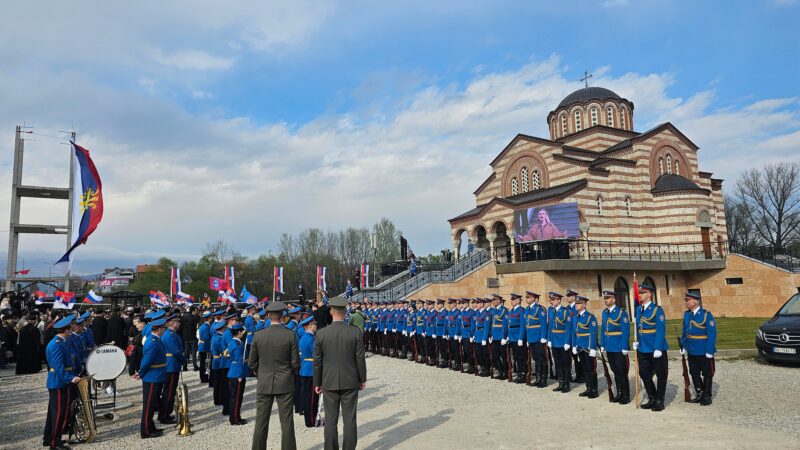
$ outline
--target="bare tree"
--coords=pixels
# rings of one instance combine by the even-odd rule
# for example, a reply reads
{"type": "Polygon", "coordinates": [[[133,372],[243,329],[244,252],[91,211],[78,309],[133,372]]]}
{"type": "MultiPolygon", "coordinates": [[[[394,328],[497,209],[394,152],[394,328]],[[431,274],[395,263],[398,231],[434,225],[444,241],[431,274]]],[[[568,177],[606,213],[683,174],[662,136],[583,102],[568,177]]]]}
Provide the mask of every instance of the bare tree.
{"type": "Polygon", "coordinates": [[[783,162],[768,165],[761,169],[754,168],[746,170],[738,181],[736,193],[741,203],[745,206],[744,210],[759,236],[776,249],[781,250],[794,239],[796,239],[800,226],[800,166],[794,163],[787,163],[783,162]]]}
{"type": "Polygon", "coordinates": [[[759,244],[761,240],[757,232],[746,211],[747,205],[736,198],[729,196],[725,196],[724,201],[724,206],[728,240],[730,251],[747,254],[759,244]]]}
{"type": "Polygon", "coordinates": [[[373,226],[373,232],[376,238],[377,262],[382,263],[386,263],[393,262],[399,259],[400,253],[400,232],[395,226],[392,221],[387,218],[383,218],[373,226]]]}

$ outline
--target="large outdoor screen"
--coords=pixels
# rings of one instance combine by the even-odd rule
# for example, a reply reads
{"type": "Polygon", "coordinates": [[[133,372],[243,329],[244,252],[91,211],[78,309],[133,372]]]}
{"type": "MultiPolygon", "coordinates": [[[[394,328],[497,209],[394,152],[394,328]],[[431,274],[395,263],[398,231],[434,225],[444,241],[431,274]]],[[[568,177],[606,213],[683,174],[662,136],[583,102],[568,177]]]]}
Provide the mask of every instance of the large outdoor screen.
{"type": "Polygon", "coordinates": [[[548,206],[536,207],[518,210],[514,212],[514,219],[515,243],[521,243],[548,240],[580,237],[579,220],[577,203],[572,202],[548,206]]]}

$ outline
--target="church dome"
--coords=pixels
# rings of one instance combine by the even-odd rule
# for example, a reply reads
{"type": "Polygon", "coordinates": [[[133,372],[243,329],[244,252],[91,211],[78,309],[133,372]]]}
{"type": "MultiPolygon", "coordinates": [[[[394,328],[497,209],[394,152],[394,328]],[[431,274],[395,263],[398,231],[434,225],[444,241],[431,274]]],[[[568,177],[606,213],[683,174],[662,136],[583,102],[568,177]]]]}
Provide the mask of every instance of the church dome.
{"type": "Polygon", "coordinates": [[[692,181],[682,176],[674,174],[663,174],[656,180],[654,188],[650,191],[654,194],[659,194],[673,192],[708,192],[692,181]]]}
{"type": "Polygon", "coordinates": [[[563,99],[558,105],[557,109],[576,103],[587,103],[591,100],[597,100],[601,101],[608,100],[621,100],[620,96],[611,90],[600,87],[587,87],[576,90],[563,99]]]}

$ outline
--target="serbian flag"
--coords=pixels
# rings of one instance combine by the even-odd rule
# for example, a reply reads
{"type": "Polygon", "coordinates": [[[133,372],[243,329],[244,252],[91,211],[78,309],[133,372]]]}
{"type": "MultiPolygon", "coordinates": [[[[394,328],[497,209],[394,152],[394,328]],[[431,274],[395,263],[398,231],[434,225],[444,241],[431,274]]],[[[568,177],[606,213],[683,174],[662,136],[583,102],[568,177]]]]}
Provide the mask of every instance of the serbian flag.
{"type": "Polygon", "coordinates": [[[82,303],[87,303],[98,304],[102,303],[103,299],[103,297],[99,295],[98,295],[92,290],[90,290],[84,298],[82,303]]]}
{"type": "Polygon", "coordinates": [[[235,280],[234,267],[232,266],[225,266],[225,269],[224,278],[230,288],[231,289],[235,291],[235,280]]]}
{"type": "Polygon", "coordinates": [[[160,291],[150,291],[150,296],[151,304],[161,307],[169,306],[170,303],[168,299],[165,294],[160,291]]]}
{"type": "Polygon", "coordinates": [[[170,273],[170,279],[171,277],[170,286],[170,296],[175,296],[182,292],[181,282],[180,277],[180,269],[176,267],[172,267],[170,273]]]}
{"type": "Polygon", "coordinates": [[[103,202],[101,181],[95,166],[89,155],[89,151],[72,141],[72,160],[73,182],[71,195],[72,199],[71,235],[69,237],[70,246],[67,251],[54,265],[58,270],[65,274],[70,272],[73,251],[79,246],[86,243],[89,236],[95,231],[103,216],[103,202]]]}
{"type": "Polygon", "coordinates": [[[639,284],[636,278],[635,274],[634,273],[633,284],[633,292],[634,304],[634,308],[638,308],[641,304],[639,290],[639,284]]]}
{"type": "Polygon", "coordinates": [[[369,265],[367,264],[361,264],[360,273],[360,288],[364,288],[369,287],[369,265]]]}
{"type": "Polygon", "coordinates": [[[322,266],[317,266],[317,289],[320,290],[327,290],[326,283],[326,267],[322,266]]]}
{"type": "Polygon", "coordinates": [[[227,304],[231,303],[232,299],[228,291],[223,290],[219,290],[221,291],[218,291],[218,296],[217,301],[219,302],[223,302],[227,304]]]}
{"type": "Polygon", "coordinates": [[[35,305],[39,305],[43,304],[46,297],[45,293],[41,291],[35,291],[34,293],[35,301],[35,305]]]}
{"type": "Polygon", "coordinates": [[[25,269],[18,271],[14,272],[15,275],[27,275],[30,273],[30,269],[25,269]]]}
{"type": "Polygon", "coordinates": [[[209,277],[209,288],[216,291],[222,291],[227,289],[228,285],[226,280],[215,277],[209,277]]]}
{"type": "Polygon", "coordinates": [[[194,297],[181,291],[178,291],[176,299],[177,303],[182,304],[190,305],[190,306],[194,304],[194,297]]]}
{"type": "Polygon", "coordinates": [[[249,304],[254,304],[258,303],[258,298],[247,290],[245,285],[240,293],[240,301],[249,304]]]}
{"type": "Polygon", "coordinates": [[[74,293],[61,291],[56,290],[54,296],[54,300],[53,309],[72,309],[75,303],[74,293]]]}
{"type": "Polygon", "coordinates": [[[284,293],[284,267],[274,267],[274,275],[273,284],[275,292],[284,293]]]}

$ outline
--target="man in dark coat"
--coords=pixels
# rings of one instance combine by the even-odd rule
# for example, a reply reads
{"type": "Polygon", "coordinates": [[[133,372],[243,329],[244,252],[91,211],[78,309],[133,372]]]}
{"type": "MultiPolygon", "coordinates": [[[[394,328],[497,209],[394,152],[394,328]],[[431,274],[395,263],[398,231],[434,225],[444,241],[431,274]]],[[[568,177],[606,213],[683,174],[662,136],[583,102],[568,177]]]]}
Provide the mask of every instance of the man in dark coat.
{"type": "Polygon", "coordinates": [[[128,342],[128,329],[129,327],[125,320],[120,315],[120,307],[114,307],[111,316],[108,320],[108,323],[106,336],[109,343],[112,342],[118,347],[122,348],[123,350],[127,348],[128,342]]]}
{"type": "Polygon", "coordinates": [[[191,359],[194,371],[199,370],[197,363],[197,352],[198,342],[197,331],[199,324],[199,318],[196,306],[191,306],[189,310],[183,313],[181,317],[181,335],[184,346],[183,350],[185,356],[183,370],[187,370],[189,359],[191,359]]]}
{"type": "Polygon", "coordinates": [[[20,329],[17,350],[17,357],[16,374],[18,375],[38,373],[41,369],[40,353],[41,351],[41,336],[36,324],[38,318],[36,314],[33,314],[28,317],[28,322],[20,329]]]}
{"type": "Polygon", "coordinates": [[[316,304],[316,308],[313,312],[313,314],[318,330],[323,328],[331,323],[332,319],[329,306],[323,303],[322,297],[320,296],[316,304]]]}
{"type": "Polygon", "coordinates": [[[108,342],[107,337],[108,322],[104,315],[103,308],[99,307],[95,310],[91,326],[91,329],[94,335],[95,345],[98,346],[104,344],[108,342]]]}

